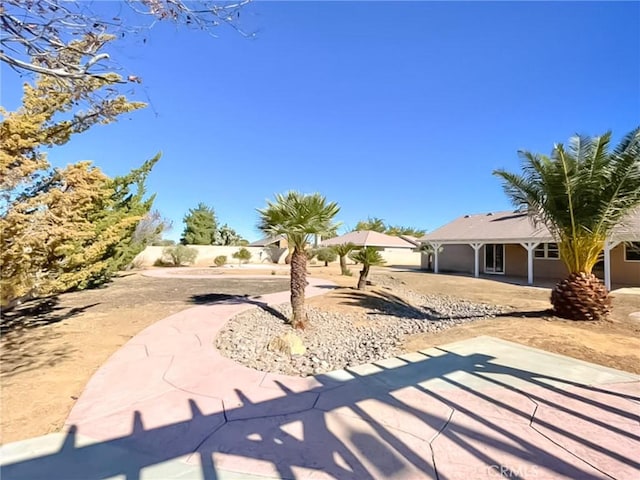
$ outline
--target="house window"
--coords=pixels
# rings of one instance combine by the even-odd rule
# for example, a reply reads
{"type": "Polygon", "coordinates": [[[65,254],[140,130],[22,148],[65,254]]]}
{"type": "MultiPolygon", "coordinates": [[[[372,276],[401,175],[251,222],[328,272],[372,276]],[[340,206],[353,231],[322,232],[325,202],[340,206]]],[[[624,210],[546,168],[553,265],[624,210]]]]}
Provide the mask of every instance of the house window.
{"type": "Polygon", "coordinates": [[[625,261],[640,261],[640,242],[626,242],[625,245],[625,261]]]}
{"type": "Polygon", "coordinates": [[[541,259],[559,259],[559,251],[557,243],[542,243],[537,246],[534,251],[534,257],[541,259]]]}

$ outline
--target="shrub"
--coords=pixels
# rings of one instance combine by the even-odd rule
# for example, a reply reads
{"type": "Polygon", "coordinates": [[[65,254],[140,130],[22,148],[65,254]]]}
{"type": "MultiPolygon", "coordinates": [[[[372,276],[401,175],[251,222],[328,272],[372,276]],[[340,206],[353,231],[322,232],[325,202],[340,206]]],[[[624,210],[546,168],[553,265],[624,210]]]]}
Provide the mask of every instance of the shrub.
{"type": "Polygon", "coordinates": [[[197,257],[198,251],[194,248],[183,245],[177,245],[175,246],[167,247],[163,249],[163,255],[161,260],[164,265],[177,267],[180,266],[193,263],[197,257]]]}
{"type": "Polygon", "coordinates": [[[240,265],[244,262],[248,262],[252,256],[251,252],[247,249],[243,247],[234,253],[232,255],[233,258],[238,259],[240,265]]]}
{"type": "Polygon", "coordinates": [[[227,256],[223,255],[220,255],[214,258],[214,262],[215,266],[220,267],[226,264],[227,262],[227,256]]]}
{"type": "Polygon", "coordinates": [[[317,250],[316,256],[319,261],[324,262],[324,266],[328,266],[328,263],[336,260],[338,256],[334,249],[324,247],[326,248],[321,248],[317,250]]]}

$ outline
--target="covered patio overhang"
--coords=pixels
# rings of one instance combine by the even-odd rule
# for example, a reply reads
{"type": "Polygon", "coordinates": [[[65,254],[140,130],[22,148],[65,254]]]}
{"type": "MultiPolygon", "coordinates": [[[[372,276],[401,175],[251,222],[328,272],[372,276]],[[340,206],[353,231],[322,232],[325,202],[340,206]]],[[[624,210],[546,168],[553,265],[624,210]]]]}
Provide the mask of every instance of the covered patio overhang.
{"type": "MultiPolygon", "coordinates": [[[[431,246],[433,250],[434,260],[434,273],[439,273],[439,250],[446,245],[469,245],[474,251],[474,277],[479,278],[480,274],[480,250],[484,245],[491,244],[520,244],[527,252],[527,285],[534,285],[534,251],[540,244],[556,242],[552,237],[541,236],[534,238],[499,238],[476,240],[468,239],[464,240],[458,239],[437,239],[421,240],[422,244],[427,244],[431,246]]],[[[627,241],[638,241],[630,234],[627,239],[625,235],[612,238],[608,238],[605,242],[603,250],[604,272],[604,282],[607,289],[611,291],[611,250],[620,244],[627,241]]]]}
{"type": "Polygon", "coordinates": [[[555,241],[550,237],[541,237],[539,238],[524,238],[520,239],[516,238],[502,238],[475,240],[435,239],[422,242],[432,246],[434,253],[434,273],[439,273],[439,263],[438,256],[440,248],[448,244],[463,245],[469,245],[474,251],[474,277],[478,278],[480,275],[480,249],[487,244],[520,244],[527,252],[527,284],[533,285],[533,261],[535,248],[542,243],[555,241]]]}

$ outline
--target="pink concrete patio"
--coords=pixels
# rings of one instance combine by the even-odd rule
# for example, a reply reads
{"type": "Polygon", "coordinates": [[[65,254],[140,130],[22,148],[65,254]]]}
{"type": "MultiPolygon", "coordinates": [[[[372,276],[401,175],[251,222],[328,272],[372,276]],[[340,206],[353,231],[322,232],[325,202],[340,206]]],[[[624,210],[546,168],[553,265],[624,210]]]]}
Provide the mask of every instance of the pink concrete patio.
{"type": "MultiPolygon", "coordinates": [[[[215,335],[231,316],[260,305],[288,302],[288,291],[255,298],[240,298],[192,308],[166,318],[141,332],[111,357],[92,378],[67,419],[67,430],[59,448],[40,451],[34,446],[30,455],[3,461],[3,478],[82,478],[165,478],[188,479],[253,478],[346,479],[479,479],[483,478],[588,479],[638,479],[640,451],[640,380],[637,376],[487,337],[417,352],[346,370],[305,379],[254,371],[221,356],[213,346],[215,335]]],[[[320,295],[332,286],[325,281],[310,279],[307,296],[320,295]]]]}

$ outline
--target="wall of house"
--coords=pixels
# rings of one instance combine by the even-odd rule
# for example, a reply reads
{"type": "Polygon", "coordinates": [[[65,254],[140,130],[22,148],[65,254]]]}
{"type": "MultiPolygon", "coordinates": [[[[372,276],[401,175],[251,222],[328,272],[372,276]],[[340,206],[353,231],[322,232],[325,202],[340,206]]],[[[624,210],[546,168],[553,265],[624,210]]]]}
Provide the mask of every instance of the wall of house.
{"type": "Polygon", "coordinates": [[[533,267],[534,279],[538,278],[542,279],[561,280],[569,274],[563,262],[559,259],[548,259],[534,258],[533,267]]]}
{"type": "Polygon", "coordinates": [[[409,248],[385,248],[380,252],[382,257],[384,258],[387,266],[401,266],[420,267],[422,254],[409,248]]]}
{"type": "MultiPolygon", "coordinates": [[[[526,278],[528,275],[528,254],[526,249],[520,244],[505,244],[505,275],[509,276],[526,278]]],[[[567,271],[562,261],[558,259],[551,259],[533,258],[533,269],[534,279],[562,279],[567,275],[567,271]]],[[[481,271],[484,272],[484,247],[481,251],[481,271]]]]}
{"type": "MultiPolygon", "coordinates": [[[[195,245],[190,247],[196,249],[198,252],[195,263],[196,266],[211,266],[215,257],[222,255],[227,256],[227,263],[232,264],[238,262],[231,256],[242,247],[238,246],[223,246],[195,245]]],[[[273,263],[272,258],[278,260],[278,263],[283,263],[287,253],[287,249],[281,249],[265,247],[243,247],[251,252],[252,256],[249,263],[273,263]]],[[[164,247],[160,246],[149,246],[134,259],[133,264],[139,267],[151,266],[155,263],[157,259],[161,258],[164,247]]]]}
{"type": "MultiPolygon", "coordinates": [[[[451,272],[456,273],[473,273],[474,269],[474,251],[471,246],[464,244],[448,244],[442,246],[442,250],[438,255],[438,261],[439,271],[443,273],[451,272]]],[[[428,256],[422,253],[421,262],[421,268],[425,269],[428,268],[428,256]]]]}
{"type": "MultiPolygon", "coordinates": [[[[525,248],[518,244],[505,244],[505,275],[510,276],[527,277],[528,273],[527,261],[528,262],[527,252],[525,248]]],[[[484,261],[484,257],[482,257],[482,261],[484,261]]],[[[535,264],[534,266],[534,273],[535,271],[535,264]]]]}
{"type": "MultiPolygon", "coordinates": [[[[444,245],[444,249],[439,254],[439,269],[441,273],[453,272],[474,274],[474,251],[469,245],[463,244],[456,245],[444,245]]],[[[611,250],[611,261],[612,283],[615,287],[628,286],[640,287],[640,262],[630,262],[624,260],[624,246],[620,244],[611,250]]],[[[526,249],[519,244],[505,244],[505,275],[515,277],[526,278],[528,274],[527,262],[528,258],[526,249]]],[[[563,262],[558,259],[548,259],[534,258],[533,263],[534,279],[549,280],[560,280],[566,277],[568,272],[563,262]]],[[[485,273],[484,263],[485,255],[483,246],[480,250],[480,272],[485,273]]],[[[427,254],[422,254],[420,267],[424,269],[429,268],[427,254]]],[[[595,274],[603,278],[602,266],[593,270],[595,274]]]]}
{"type": "Polygon", "coordinates": [[[620,244],[611,250],[611,280],[613,285],[618,286],[627,286],[640,287],[640,261],[625,261],[624,254],[624,245],[620,244]]]}

